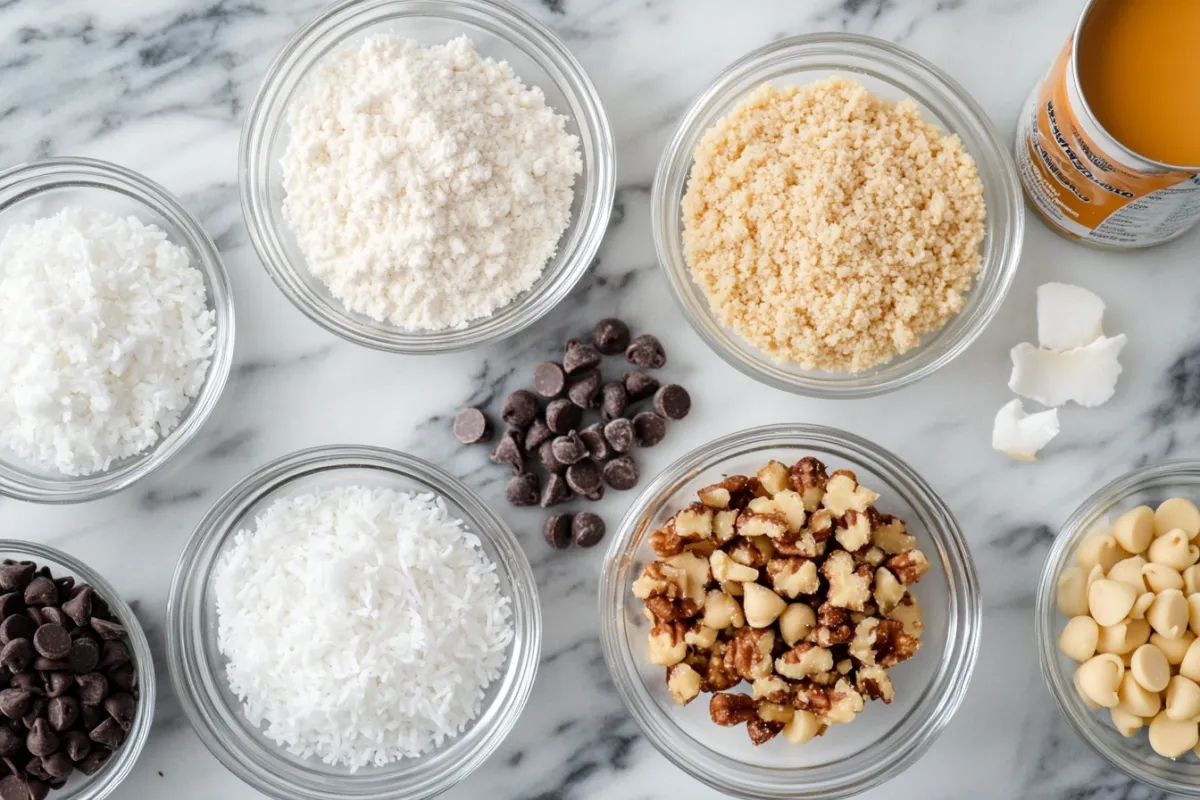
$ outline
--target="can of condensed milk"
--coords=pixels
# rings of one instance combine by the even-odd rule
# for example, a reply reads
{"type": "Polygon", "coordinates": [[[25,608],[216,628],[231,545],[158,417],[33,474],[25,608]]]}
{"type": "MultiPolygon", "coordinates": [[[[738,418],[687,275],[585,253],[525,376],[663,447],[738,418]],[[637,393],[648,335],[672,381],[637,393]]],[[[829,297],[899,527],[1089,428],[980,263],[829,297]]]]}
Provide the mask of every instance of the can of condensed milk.
{"type": "Polygon", "coordinates": [[[1044,78],[1034,89],[1018,122],[1015,152],[1020,177],[1031,206],[1052,229],[1084,243],[1108,249],[1131,249],[1153,246],[1176,238],[1200,221],[1200,0],[1089,0],[1072,35],[1044,78]]]}

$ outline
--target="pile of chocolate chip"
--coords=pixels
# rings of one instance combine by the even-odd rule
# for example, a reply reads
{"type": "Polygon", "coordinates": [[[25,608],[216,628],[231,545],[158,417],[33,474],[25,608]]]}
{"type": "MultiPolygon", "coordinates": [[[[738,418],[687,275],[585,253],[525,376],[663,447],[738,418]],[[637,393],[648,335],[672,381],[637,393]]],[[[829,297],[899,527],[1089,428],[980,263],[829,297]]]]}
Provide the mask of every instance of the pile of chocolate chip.
{"type": "Polygon", "coordinates": [[[48,567],[39,568],[34,562],[5,560],[0,563],[0,666],[8,687],[0,691],[0,765],[0,800],[41,800],[54,788],[61,788],[76,769],[89,776],[99,771],[124,741],[135,717],[139,696],[137,676],[125,637],[125,629],[91,585],[78,584],[69,576],[55,578],[48,567]]]}
{"type": "MultiPolygon", "coordinates": [[[[658,338],[647,334],[632,338],[628,325],[612,317],[595,324],[590,345],[576,338],[566,342],[562,362],[543,362],[534,372],[532,390],[517,390],[506,399],[500,417],[507,427],[490,456],[494,463],[511,466],[515,474],[506,488],[506,499],[515,506],[554,507],[580,497],[593,501],[602,499],[606,487],[624,491],[635,487],[640,476],[631,452],[637,447],[651,447],[664,440],[668,420],[680,420],[690,412],[691,398],[683,386],[664,384],[642,371],[663,368],[667,356],[658,338]],[[637,370],[624,372],[620,380],[605,380],[600,368],[604,357],[622,354],[637,370]],[[636,411],[636,405],[649,398],[653,410],[636,411]],[[600,420],[587,425],[587,415],[599,413],[600,420]]],[[[559,514],[548,519],[543,532],[548,543],[557,550],[567,548],[572,541],[583,547],[595,546],[606,534],[603,520],[591,512],[575,515],[559,514]]],[[[465,444],[488,442],[494,429],[486,414],[476,407],[459,411],[454,423],[454,435],[465,444]]]]}

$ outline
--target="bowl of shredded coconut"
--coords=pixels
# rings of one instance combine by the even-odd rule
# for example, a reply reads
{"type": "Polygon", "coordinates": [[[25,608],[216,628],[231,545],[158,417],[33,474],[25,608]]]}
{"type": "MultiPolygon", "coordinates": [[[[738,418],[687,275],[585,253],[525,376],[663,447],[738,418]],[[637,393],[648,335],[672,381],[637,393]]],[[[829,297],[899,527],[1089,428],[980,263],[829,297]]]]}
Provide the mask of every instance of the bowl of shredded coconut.
{"type": "Polygon", "coordinates": [[[833,398],[863,397],[892,391],[933,373],[965,351],[996,314],[1016,274],[1023,234],[1023,206],[1016,170],[1006,146],[983,110],[951,77],[918,56],[888,42],[854,34],[824,33],[784,39],[748,54],[721,73],[684,114],[661,159],[652,190],[652,225],[659,260],[689,322],[718,356],[756,380],[794,393],[833,398]]]}
{"type": "Polygon", "coordinates": [[[224,387],[231,365],[234,323],[230,284],[216,247],[201,225],[162,186],[119,166],[86,159],[49,159],[0,172],[0,494],[41,502],[78,502],[98,498],[125,488],[160,467],[192,439],[210,415],[224,387]]]}
{"type": "Polygon", "coordinates": [[[453,351],[495,342],[531,325],[568,294],[592,263],[607,225],[615,191],[614,139],[598,95],[579,63],[551,31],[511,5],[493,0],[351,0],[337,4],[301,30],[275,59],[247,116],[240,151],[241,203],[253,245],[272,279],[302,312],[332,332],[358,344],[394,352],[419,354],[453,351]]]}
{"type": "Polygon", "coordinates": [[[491,755],[512,728],[530,696],[540,654],[541,614],[532,570],[515,536],[492,510],[455,478],[420,459],[380,448],[337,446],[297,452],[257,469],[227,492],[199,523],[176,569],[169,601],[168,660],[172,682],[187,715],[203,742],[226,767],[261,793],[282,800],[431,798],[463,779],[491,755]]]}

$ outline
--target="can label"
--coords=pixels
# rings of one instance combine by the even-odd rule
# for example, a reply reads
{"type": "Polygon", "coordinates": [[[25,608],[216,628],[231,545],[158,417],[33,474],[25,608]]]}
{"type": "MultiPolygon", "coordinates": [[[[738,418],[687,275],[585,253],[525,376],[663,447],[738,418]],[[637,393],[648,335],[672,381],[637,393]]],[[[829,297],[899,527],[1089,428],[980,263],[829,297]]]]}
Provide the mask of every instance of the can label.
{"type": "Polygon", "coordinates": [[[1072,63],[1072,42],[1070,38],[1047,75],[1032,93],[1018,123],[1016,158],[1020,177],[1029,198],[1045,220],[1067,234],[1101,246],[1124,249],[1146,247],[1169,241],[1200,221],[1200,173],[1167,169],[1135,156],[1112,139],[1091,119],[1082,102],[1072,63]]]}

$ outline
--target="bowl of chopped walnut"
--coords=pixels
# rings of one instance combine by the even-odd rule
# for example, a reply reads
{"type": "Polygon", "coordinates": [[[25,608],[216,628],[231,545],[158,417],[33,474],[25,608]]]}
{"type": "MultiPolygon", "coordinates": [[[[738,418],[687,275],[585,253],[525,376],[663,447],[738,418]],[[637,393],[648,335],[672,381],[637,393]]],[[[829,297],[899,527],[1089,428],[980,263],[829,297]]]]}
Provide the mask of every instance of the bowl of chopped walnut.
{"type": "Polygon", "coordinates": [[[621,697],[648,739],[678,767],[723,793],[754,798],[844,797],[880,784],[912,764],[927,750],[960,705],[973,670],[980,637],[981,609],[977,576],[961,529],[937,493],[895,455],[863,439],[835,429],[808,425],[775,425],[746,430],[714,441],[681,458],[649,484],[632,506],[612,541],[600,587],[601,638],[605,657],[621,697]]]}

